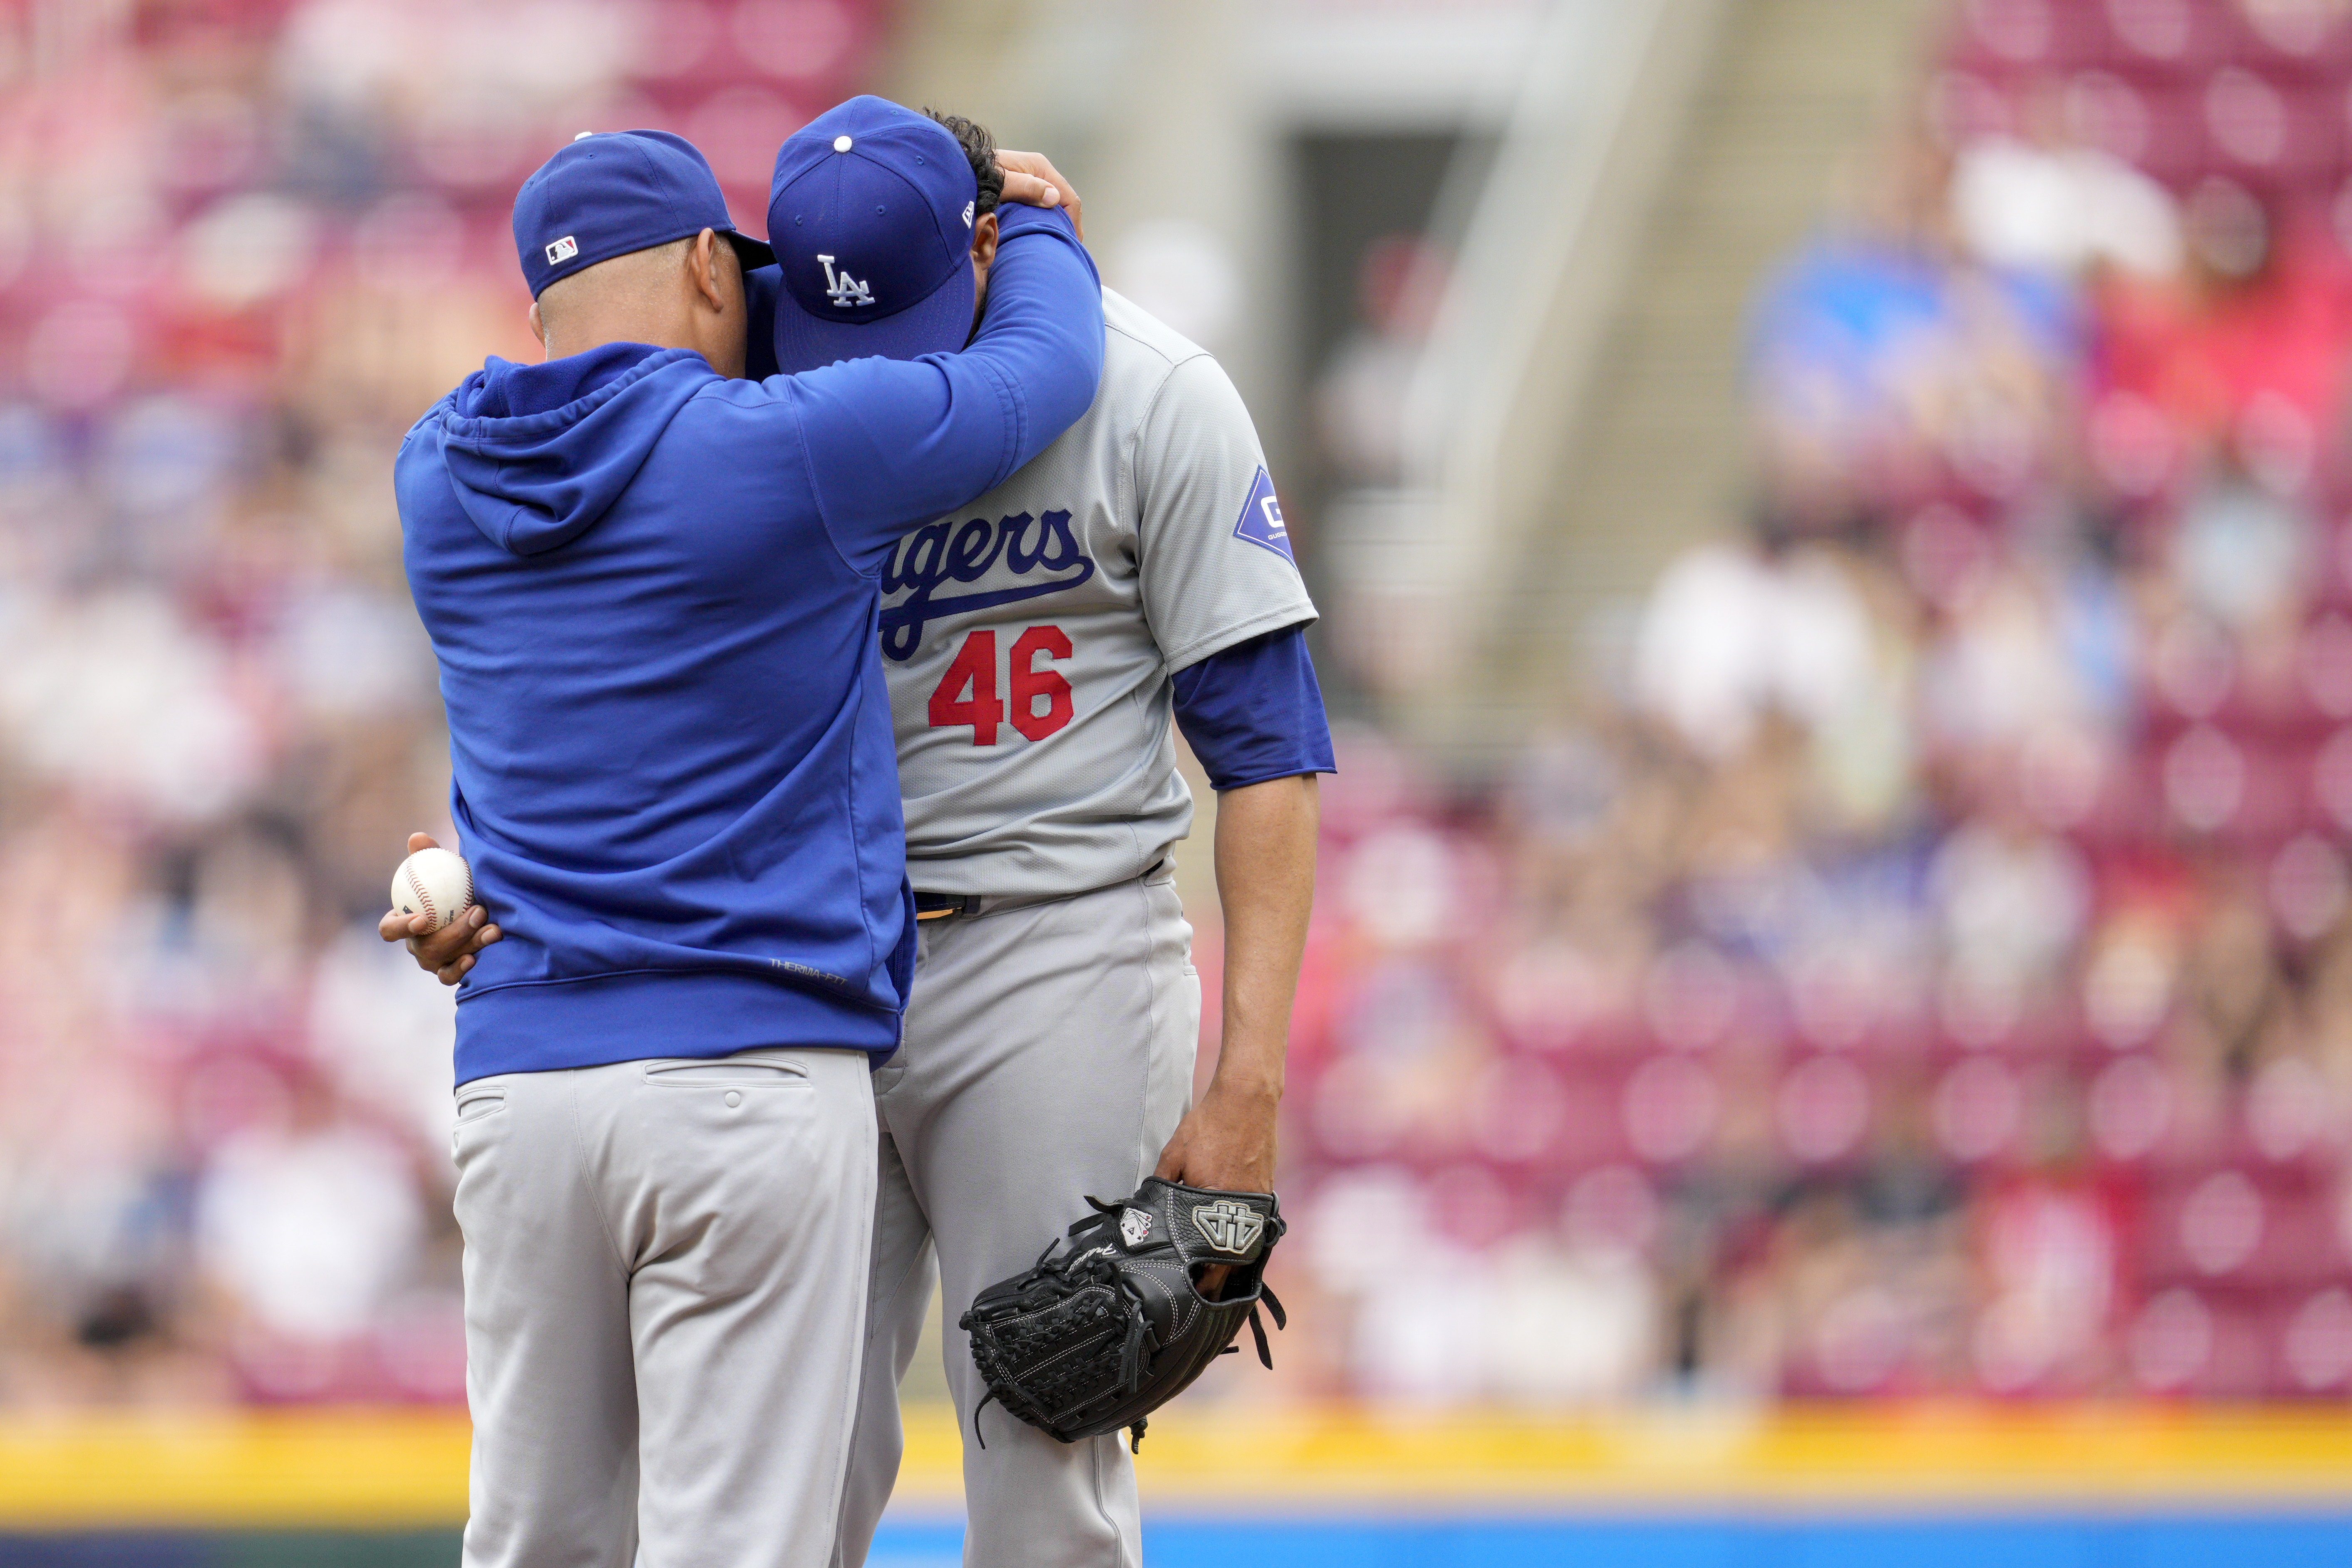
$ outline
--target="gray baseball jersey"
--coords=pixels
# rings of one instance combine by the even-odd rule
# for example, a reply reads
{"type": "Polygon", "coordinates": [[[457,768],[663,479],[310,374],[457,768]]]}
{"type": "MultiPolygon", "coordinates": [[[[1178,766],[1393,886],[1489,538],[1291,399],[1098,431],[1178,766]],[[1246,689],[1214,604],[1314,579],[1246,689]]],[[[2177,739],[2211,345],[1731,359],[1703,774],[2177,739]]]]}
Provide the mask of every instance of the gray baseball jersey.
{"type": "Polygon", "coordinates": [[[1097,396],[1086,416],[996,490],[902,540],[883,574],[882,647],[895,717],[910,876],[918,889],[948,893],[1050,895],[1101,887],[1141,873],[1189,831],[1192,805],[1171,735],[1173,673],[1227,647],[1317,616],[1297,573],[1254,425],[1231,382],[1210,355],[1117,294],[1106,289],[1107,356],[1097,396]]]}

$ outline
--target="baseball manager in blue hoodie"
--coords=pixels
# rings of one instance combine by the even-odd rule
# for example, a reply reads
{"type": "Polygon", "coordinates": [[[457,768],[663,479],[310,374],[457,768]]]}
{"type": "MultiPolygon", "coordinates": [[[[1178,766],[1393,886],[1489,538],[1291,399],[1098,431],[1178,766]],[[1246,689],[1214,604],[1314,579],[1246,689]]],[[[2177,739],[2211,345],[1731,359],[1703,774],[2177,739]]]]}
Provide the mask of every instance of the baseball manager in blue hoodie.
{"type": "MultiPolygon", "coordinates": [[[[914,946],[889,701],[877,656],[878,573],[908,529],[989,490],[1077,421],[1094,396],[1104,352],[1099,283],[1066,218],[1047,209],[1007,209],[981,330],[963,353],[853,360],[799,375],[746,381],[743,268],[773,258],[735,229],[701,155],[675,135],[639,131],[578,139],[524,183],[512,223],[546,363],[488,363],[415,424],[394,467],[409,584],[436,653],[451,741],[451,810],[481,899],[506,929],[465,979],[457,1016],[457,1151],[473,1445],[467,1568],[776,1568],[830,1556],[858,1371],[877,1159],[869,1062],[898,1045],[914,946]]],[[[866,202],[898,233],[912,203],[938,244],[831,287],[880,334],[936,340],[936,321],[971,313],[974,174],[948,132],[911,114],[843,154],[809,199],[866,202]]]]}

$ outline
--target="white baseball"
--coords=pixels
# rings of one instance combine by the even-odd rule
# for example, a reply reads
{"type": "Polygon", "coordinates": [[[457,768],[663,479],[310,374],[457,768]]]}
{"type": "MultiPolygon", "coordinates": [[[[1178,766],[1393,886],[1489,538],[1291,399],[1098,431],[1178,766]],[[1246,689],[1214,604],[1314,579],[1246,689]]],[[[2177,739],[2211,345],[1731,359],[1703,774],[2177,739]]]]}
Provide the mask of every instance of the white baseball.
{"type": "Polygon", "coordinates": [[[473,903],[470,868],[465,859],[448,849],[434,847],[415,852],[401,864],[390,887],[393,909],[403,915],[430,915],[436,931],[446,926],[473,903]]]}

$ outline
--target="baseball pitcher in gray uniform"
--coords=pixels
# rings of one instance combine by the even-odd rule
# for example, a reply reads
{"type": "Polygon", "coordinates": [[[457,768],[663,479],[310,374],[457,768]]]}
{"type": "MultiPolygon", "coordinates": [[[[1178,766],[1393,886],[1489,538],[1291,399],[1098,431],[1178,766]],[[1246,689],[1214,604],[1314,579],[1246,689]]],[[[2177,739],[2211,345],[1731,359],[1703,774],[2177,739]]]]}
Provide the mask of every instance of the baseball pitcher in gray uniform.
{"type": "MultiPolygon", "coordinates": [[[[984,1394],[956,1320],[981,1289],[1027,1266],[1094,1195],[1121,1197],[1153,1171],[1204,1187],[1272,1190],[1275,1110],[1313,879],[1316,773],[1332,768],[1330,740],[1302,634],[1314,618],[1248,410],[1214,359],[1129,301],[1106,290],[1106,369],[1097,399],[1082,421],[993,492],[908,536],[885,571],[881,640],[896,725],[910,878],[918,892],[918,967],[902,1048],[875,1076],[882,1138],[866,1370],[845,1501],[839,1562],[862,1563],[900,1461],[898,1384],[914,1353],[936,1268],[943,1297],[946,1371],[964,1427],[968,1564],[1008,1568],[1139,1563],[1139,1504],[1131,1460],[1117,1434],[1066,1445],[991,1409],[975,1440],[972,1413],[984,1394]],[[1168,853],[1190,830],[1193,802],[1177,766],[1172,715],[1220,791],[1215,858],[1226,935],[1223,1047],[1213,1084],[1191,1105],[1202,999],[1168,853]]],[[[986,132],[950,118],[977,170],[992,166],[986,132]]]]}
{"type": "MultiPolygon", "coordinates": [[[[1106,365],[1096,401],[1080,422],[992,493],[907,535],[884,568],[880,641],[894,718],[918,927],[917,971],[901,1048],[874,1074],[880,1156],[864,1364],[835,1563],[863,1564],[903,1451],[898,1393],[939,1281],[948,1375],[965,1435],[966,1563],[979,1568],[1139,1564],[1139,1507],[1131,1459],[1117,1435],[1068,1445],[992,1410],[972,1420],[983,1393],[956,1320],[980,1289],[1029,1265],[1094,1196],[1122,1197],[1151,1173],[1216,1189],[1270,1191],[1288,1023],[1313,889],[1317,774],[1334,766],[1328,724],[1302,634],[1314,618],[1249,412],[1213,357],[1130,302],[1105,290],[1106,365]],[[1192,1103],[1202,996],[1168,855],[1190,829],[1193,800],[1177,767],[1173,718],[1220,793],[1214,858],[1225,934],[1222,1048],[1212,1084],[1192,1103]]],[[[860,353],[856,304],[838,305],[839,278],[865,276],[814,221],[776,231],[784,286],[770,279],[781,370],[860,353]],[[791,272],[802,251],[826,258],[825,289],[794,290],[791,272]]],[[[1003,178],[986,132],[950,116],[981,185],[972,255],[983,300],[1003,178]]],[[[463,973],[459,938],[415,943],[426,966],[463,973]]]]}

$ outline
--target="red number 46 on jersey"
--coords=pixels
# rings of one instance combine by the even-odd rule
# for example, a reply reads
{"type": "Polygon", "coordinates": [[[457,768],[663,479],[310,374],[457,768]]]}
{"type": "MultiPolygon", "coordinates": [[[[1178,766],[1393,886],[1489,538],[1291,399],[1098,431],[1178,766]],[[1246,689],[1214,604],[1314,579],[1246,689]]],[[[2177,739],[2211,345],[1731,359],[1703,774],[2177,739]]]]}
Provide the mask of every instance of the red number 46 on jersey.
{"type": "Polygon", "coordinates": [[[1040,742],[1067,725],[1073,715],[1072,689],[1067,679],[1055,668],[1037,667],[1040,657],[1054,662],[1073,658],[1072,642],[1057,626],[1030,626],[1012,644],[1005,686],[1010,706],[999,697],[997,636],[992,628],[970,633],[928,701],[928,718],[931,727],[971,726],[975,746],[996,745],[1000,725],[1008,721],[1028,741],[1040,742]]]}

